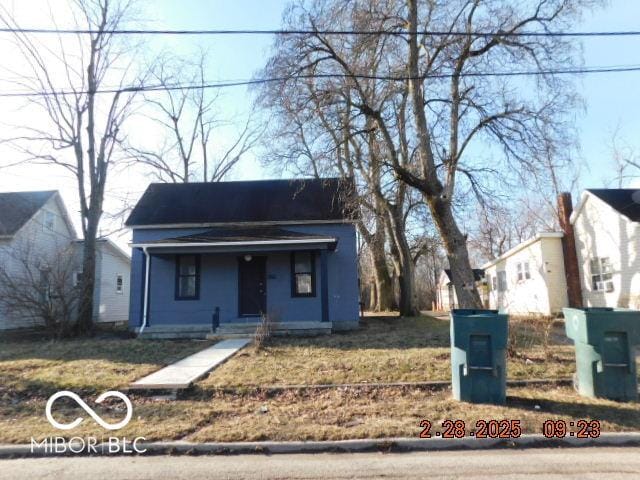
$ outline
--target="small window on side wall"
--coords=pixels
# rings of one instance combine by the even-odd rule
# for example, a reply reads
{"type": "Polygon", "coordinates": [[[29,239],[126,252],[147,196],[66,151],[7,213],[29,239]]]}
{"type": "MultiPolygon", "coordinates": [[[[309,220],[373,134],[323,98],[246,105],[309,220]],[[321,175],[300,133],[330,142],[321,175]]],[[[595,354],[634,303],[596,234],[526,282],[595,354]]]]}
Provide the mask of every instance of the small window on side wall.
{"type": "Polygon", "coordinates": [[[292,272],[292,296],[297,297],[310,297],[315,296],[315,265],[313,252],[293,252],[291,264],[292,272]]]}
{"type": "Polygon", "coordinates": [[[117,274],[116,277],[116,293],[119,294],[123,294],[123,275],[121,274],[117,274]]]}
{"type": "Polygon", "coordinates": [[[178,255],[176,258],[176,300],[195,300],[199,299],[200,275],[199,256],[195,255],[178,255]]]}
{"type": "Polygon", "coordinates": [[[55,214],[52,212],[45,210],[43,213],[43,230],[46,231],[54,231],[55,229],[55,214]]]}

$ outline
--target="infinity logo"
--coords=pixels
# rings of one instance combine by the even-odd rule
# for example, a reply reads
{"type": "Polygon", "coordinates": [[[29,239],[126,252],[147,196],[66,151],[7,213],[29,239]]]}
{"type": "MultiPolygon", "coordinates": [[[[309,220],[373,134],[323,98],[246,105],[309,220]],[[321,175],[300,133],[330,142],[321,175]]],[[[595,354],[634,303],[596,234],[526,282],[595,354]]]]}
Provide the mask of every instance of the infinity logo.
{"type": "Polygon", "coordinates": [[[51,425],[60,430],[69,430],[75,428],[83,421],[82,417],[76,418],[73,422],[66,424],[59,423],[53,417],[51,413],[52,406],[56,400],[62,397],[67,397],[72,399],[102,427],[109,430],[117,430],[122,428],[128,424],[132,417],[133,409],[131,402],[126,395],[117,391],[108,391],[101,394],[94,402],[101,403],[107,398],[112,397],[116,397],[122,400],[127,405],[127,413],[124,420],[115,424],[111,424],[106,422],[76,394],[69,391],[60,391],[50,397],[47,402],[46,407],[46,416],[51,425]]]}

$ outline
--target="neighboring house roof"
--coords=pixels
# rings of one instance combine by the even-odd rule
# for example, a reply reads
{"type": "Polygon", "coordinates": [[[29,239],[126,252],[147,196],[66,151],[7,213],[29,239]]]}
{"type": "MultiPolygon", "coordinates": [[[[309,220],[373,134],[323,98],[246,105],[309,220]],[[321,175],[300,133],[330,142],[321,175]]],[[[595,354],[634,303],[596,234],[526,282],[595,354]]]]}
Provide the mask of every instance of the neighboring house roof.
{"type": "Polygon", "coordinates": [[[31,192],[0,192],[0,236],[5,237],[11,237],[21,229],[45,204],[51,197],[57,194],[57,191],[35,191],[31,192]]]}
{"type": "MultiPolygon", "coordinates": [[[[475,282],[481,281],[484,277],[484,270],[482,269],[473,269],[474,281],[477,281],[475,282]]],[[[449,269],[444,269],[444,273],[445,273],[450,282],[452,281],[451,270],[449,269]]]]}
{"type": "MultiPolygon", "coordinates": [[[[95,241],[99,244],[103,244],[109,247],[117,254],[122,257],[124,261],[131,262],[131,257],[127,252],[121,248],[114,242],[108,238],[104,237],[103,238],[99,238],[95,241]]],[[[80,245],[84,243],[84,239],[79,239],[75,242],[80,245]]]]}
{"type": "Polygon", "coordinates": [[[249,227],[227,226],[214,228],[201,233],[171,238],[145,242],[145,246],[156,246],[160,247],[170,245],[189,246],[222,245],[242,245],[298,243],[325,243],[334,248],[337,243],[337,239],[331,236],[310,234],[291,231],[274,227],[249,227]]]}
{"type": "Polygon", "coordinates": [[[498,257],[484,264],[482,268],[486,270],[496,264],[505,259],[530,246],[543,238],[562,238],[565,234],[561,232],[542,232],[529,239],[521,243],[510,249],[498,257]]]}
{"type": "Polygon", "coordinates": [[[208,183],[164,184],[150,184],[126,222],[127,226],[207,225],[231,223],[276,222],[339,221],[352,219],[354,212],[351,200],[355,191],[353,181],[334,178],[320,179],[242,181],[208,183]]]}
{"type": "Polygon", "coordinates": [[[625,216],[634,222],[640,222],[640,189],[587,189],[588,192],[604,202],[619,213],[625,216]]]}

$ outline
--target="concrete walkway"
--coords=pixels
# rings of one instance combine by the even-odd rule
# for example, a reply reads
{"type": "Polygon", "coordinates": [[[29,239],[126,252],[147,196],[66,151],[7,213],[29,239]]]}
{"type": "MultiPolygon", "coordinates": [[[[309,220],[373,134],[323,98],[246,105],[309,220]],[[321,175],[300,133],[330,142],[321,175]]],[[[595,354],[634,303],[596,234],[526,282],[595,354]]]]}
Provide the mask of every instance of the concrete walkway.
{"type": "Polygon", "coordinates": [[[225,340],[181,360],[130,384],[130,389],[169,389],[173,390],[186,388],[247,345],[252,340],[247,338],[225,340]]]}

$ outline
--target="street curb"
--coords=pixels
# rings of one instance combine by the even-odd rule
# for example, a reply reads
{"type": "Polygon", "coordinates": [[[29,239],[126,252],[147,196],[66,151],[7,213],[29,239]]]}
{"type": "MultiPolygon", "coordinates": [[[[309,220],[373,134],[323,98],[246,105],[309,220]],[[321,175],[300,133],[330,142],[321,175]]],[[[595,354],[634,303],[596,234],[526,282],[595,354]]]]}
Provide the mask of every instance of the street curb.
{"type": "Polygon", "coordinates": [[[527,434],[515,439],[478,439],[474,438],[454,439],[432,438],[433,439],[399,438],[365,439],[330,441],[304,441],[282,442],[271,441],[257,442],[217,442],[195,443],[181,441],[138,443],[138,451],[147,450],[143,453],[134,453],[128,441],[128,451],[124,451],[122,442],[118,443],[118,451],[111,453],[107,443],[96,445],[96,452],[85,451],[78,453],[54,453],[46,451],[42,446],[37,446],[32,449],[31,445],[0,445],[0,459],[34,457],[78,456],[121,455],[218,455],[259,454],[299,454],[332,453],[389,452],[406,452],[499,449],[602,447],[640,446],[640,432],[625,432],[621,433],[603,433],[600,437],[593,439],[580,439],[573,437],[561,439],[548,439],[540,434],[527,434]]]}

